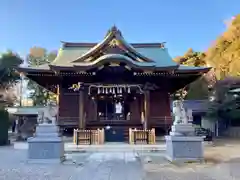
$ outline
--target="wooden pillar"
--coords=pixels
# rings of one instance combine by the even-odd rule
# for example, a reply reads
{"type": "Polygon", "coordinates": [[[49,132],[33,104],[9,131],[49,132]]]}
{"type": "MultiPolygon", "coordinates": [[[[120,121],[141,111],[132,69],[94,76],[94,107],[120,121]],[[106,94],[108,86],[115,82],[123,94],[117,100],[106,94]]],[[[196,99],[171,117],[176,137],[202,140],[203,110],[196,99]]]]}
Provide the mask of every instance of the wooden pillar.
{"type": "Polygon", "coordinates": [[[60,107],[59,107],[60,93],[60,87],[58,83],[57,88],[57,93],[56,91],[57,95],[56,100],[57,110],[57,114],[56,121],[59,122],[59,113],[60,107]]]}
{"type": "Polygon", "coordinates": [[[95,98],[93,101],[93,103],[94,109],[93,107],[94,119],[92,120],[97,120],[98,118],[97,107],[97,103],[95,98]]]}
{"type": "Polygon", "coordinates": [[[144,129],[148,129],[149,114],[150,110],[149,112],[150,106],[150,92],[148,91],[147,90],[144,94],[144,110],[145,114],[144,121],[144,129]]]}
{"type": "Polygon", "coordinates": [[[85,127],[85,118],[84,103],[84,92],[85,91],[81,90],[79,92],[79,127],[80,129],[84,129],[85,127]]]}
{"type": "Polygon", "coordinates": [[[60,88],[58,83],[57,88],[57,98],[56,99],[57,105],[59,105],[59,101],[60,93],[60,88]]]}

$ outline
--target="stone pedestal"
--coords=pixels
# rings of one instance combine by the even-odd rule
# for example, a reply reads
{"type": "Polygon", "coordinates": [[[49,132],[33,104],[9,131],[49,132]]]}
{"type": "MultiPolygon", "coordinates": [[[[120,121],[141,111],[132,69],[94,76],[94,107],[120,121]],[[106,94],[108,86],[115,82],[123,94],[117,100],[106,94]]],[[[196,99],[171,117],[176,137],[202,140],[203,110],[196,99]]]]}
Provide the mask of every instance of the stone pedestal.
{"type": "Polygon", "coordinates": [[[28,142],[29,146],[28,151],[28,162],[33,163],[61,163],[64,159],[64,144],[61,137],[59,135],[59,130],[57,126],[52,124],[41,124],[36,128],[36,132],[34,137],[28,138],[28,142]]]}
{"type": "Polygon", "coordinates": [[[191,126],[193,125],[189,123],[187,124],[177,124],[172,126],[171,129],[170,136],[194,136],[195,132],[195,130],[193,126],[191,126]]]}
{"type": "Polygon", "coordinates": [[[172,126],[172,131],[169,136],[165,136],[166,144],[166,158],[171,161],[176,162],[186,162],[193,161],[197,162],[203,160],[203,137],[195,136],[194,133],[194,127],[190,124],[178,124],[172,126]]]}

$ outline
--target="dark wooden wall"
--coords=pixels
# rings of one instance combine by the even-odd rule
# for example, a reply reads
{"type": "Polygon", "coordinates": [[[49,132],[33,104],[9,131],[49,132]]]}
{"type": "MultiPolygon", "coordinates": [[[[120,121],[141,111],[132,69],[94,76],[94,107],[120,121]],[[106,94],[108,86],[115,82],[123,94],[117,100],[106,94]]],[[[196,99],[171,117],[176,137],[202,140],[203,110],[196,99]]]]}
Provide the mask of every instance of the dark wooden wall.
{"type": "Polygon", "coordinates": [[[79,118],[79,93],[77,92],[75,93],[71,92],[67,92],[69,91],[63,88],[60,88],[59,103],[59,117],[58,117],[60,126],[61,125],[72,126],[76,127],[78,126],[79,118]]]}
{"type": "MultiPolygon", "coordinates": [[[[168,92],[164,91],[150,91],[150,95],[148,127],[165,127],[167,123],[167,125],[171,125],[172,122],[171,117],[170,101],[169,97],[168,92]]],[[[64,126],[73,127],[78,127],[79,123],[80,112],[79,103],[79,92],[74,93],[64,89],[60,89],[59,106],[59,123],[64,126]]],[[[141,112],[144,111],[143,105],[144,103],[144,96],[139,95],[136,99],[131,102],[130,107],[131,116],[130,121],[125,122],[127,126],[127,124],[136,124],[141,125],[141,112]]],[[[86,125],[93,121],[95,125],[98,125],[97,121],[97,104],[85,93],[84,100],[84,112],[86,115],[86,125]]],[[[99,125],[105,125],[104,122],[99,121],[99,125]]],[[[118,122],[113,122],[117,125],[118,122]]],[[[119,123],[122,125],[123,122],[119,123]]],[[[110,122],[105,122],[108,124],[110,122]]]]}
{"type": "Polygon", "coordinates": [[[92,121],[97,120],[97,102],[94,101],[96,100],[90,99],[92,98],[87,95],[89,94],[86,94],[85,97],[85,108],[86,118],[86,122],[88,121],[92,121]]]}
{"type": "Polygon", "coordinates": [[[171,115],[170,100],[169,95],[167,91],[151,91],[150,93],[150,97],[149,122],[148,121],[149,126],[158,127],[163,126],[166,124],[171,124],[171,115]]]}
{"type": "Polygon", "coordinates": [[[138,96],[137,98],[130,103],[130,107],[131,119],[129,120],[136,122],[141,122],[141,113],[143,110],[143,109],[141,105],[142,98],[141,97],[143,96],[138,96]]]}

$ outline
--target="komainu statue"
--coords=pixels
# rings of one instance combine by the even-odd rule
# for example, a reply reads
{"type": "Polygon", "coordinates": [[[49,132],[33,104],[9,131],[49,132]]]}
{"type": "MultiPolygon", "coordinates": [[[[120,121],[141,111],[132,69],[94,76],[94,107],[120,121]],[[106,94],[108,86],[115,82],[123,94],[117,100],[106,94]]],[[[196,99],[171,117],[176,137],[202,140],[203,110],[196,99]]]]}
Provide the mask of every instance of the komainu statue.
{"type": "Polygon", "coordinates": [[[184,122],[184,124],[188,123],[188,120],[185,108],[183,106],[183,102],[180,100],[177,100],[173,101],[173,107],[174,123],[173,123],[174,125],[179,124],[183,124],[184,122]]]}
{"type": "Polygon", "coordinates": [[[58,112],[58,106],[53,102],[49,102],[48,104],[43,110],[39,112],[38,119],[38,123],[41,124],[51,124],[56,125],[56,121],[57,117],[56,119],[58,112]]]}

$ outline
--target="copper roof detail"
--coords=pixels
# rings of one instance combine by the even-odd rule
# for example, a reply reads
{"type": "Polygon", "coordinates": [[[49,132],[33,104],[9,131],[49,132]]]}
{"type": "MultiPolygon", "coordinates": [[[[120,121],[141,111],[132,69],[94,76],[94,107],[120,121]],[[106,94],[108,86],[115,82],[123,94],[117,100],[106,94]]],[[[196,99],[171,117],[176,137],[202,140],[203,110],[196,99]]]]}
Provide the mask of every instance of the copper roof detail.
{"type": "MultiPolygon", "coordinates": [[[[148,58],[138,52],[137,51],[133,46],[125,41],[120,30],[118,30],[116,26],[113,26],[108,32],[104,39],[99,43],[93,47],[88,51],[80,57],[73,62],[77,63],[75,62],[80,62],[85,60],[97,53],[99,53],[104,47],[111,46],[123,46],[126,51],[127,54],[133,54],[135,57],[136,55],[136,60],[140,62],[154,62],[154,60],[148,58]]],[[[161,48],[160,46],[159,48],[161,48]]],[[[130,56],[132,55],[128,55],[130,56]]]]}
{"type": "Polygon", "coordinates": [[[210,68],[202,67],[198,68],[192,67],[181,66],[172,60],[172,59],[168,52],[167,47],[166,49],[164,43],[129,43],[124,39],[120,30],[114,25],[107,33],[104,39],[99,43],[79,43],[63,42],[62,48],[59,49],[58,54],[55,60],[49,64],[45,64],[38,67],[19,67],[18,70],[22,72],[36,72],[51,73],[56,71],[67,70],[73,71],[81,69],[88,70],[96,67],[101,66],[107,63],[115,62],[119,62],[135,69],[141,70],[164,71],[174,71],[180,73],[194,73],[194,74],[207,72],[210,68]]]}

